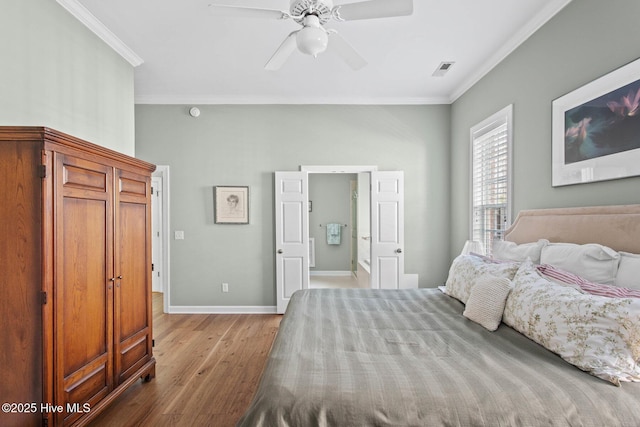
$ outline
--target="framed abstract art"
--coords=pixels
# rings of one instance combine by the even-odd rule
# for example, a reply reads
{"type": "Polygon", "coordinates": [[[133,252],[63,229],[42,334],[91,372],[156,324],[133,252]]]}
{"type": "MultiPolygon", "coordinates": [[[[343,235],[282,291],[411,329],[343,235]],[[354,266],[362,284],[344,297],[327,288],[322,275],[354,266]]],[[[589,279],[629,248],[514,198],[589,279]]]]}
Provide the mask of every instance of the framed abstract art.
{"type": "Polygon", "coordinates": [[[640,175],[640,59],[639,59],[553,101],[552,106],[552,186],[559,186],[622,178],[640,175]]]}

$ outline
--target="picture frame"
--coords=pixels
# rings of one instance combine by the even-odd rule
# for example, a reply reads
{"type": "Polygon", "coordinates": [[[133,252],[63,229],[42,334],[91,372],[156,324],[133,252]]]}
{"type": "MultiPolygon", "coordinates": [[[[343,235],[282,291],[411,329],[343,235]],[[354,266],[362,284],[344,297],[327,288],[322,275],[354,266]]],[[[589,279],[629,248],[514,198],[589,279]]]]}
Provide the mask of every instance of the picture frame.
{"type": "Polygon", "coordinates": [[[552,102],[552,187],[616,179],[640,175],[640,58],[603,76],[557,99],[552,102]]]}
{"type": "Polygon", "coordinates": [[[214,224],[249,224],[249,186],[214,186],[214,224]]]}

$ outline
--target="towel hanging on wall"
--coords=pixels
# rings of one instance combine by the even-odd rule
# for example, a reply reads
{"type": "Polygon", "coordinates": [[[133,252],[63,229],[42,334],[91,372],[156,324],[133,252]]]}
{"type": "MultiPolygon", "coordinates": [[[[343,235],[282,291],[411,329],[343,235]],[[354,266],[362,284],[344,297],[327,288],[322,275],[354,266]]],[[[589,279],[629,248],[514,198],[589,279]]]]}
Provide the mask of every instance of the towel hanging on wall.
{"type": "Polygon", "coordinates": [[[341,242],[341,229],[342,225],[337,223],[330,223],[326,225],[327,235],[327,244],[332,245],[339,245],[341,242]]]}

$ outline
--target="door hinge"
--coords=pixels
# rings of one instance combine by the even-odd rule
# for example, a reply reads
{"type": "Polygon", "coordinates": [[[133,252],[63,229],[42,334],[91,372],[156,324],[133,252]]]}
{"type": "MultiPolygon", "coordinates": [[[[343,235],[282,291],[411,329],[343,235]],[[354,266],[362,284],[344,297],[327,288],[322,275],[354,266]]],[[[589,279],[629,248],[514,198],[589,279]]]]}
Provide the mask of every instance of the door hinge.
{"type": "Polygon", "coordinates": [[[152,339],[152,347],[155,347],[155,339],[152,339]]]}
{"type": "Polygon", "coordinates": [[[47,292],[43,291],[41,293],[41,301],[43,305],[47,304],[47,292]]]}
{"type": "Polygon", "coordinates": [[[152,263],[151,267],[151,271],[154,271],[154,264],[152,263]]]}
{"type": "Polygon", "coordinates": [[[42,421],[42,425],[43,427],[47,427],[49,426],[48,419],[49,418],[43,418],[42,421]]]}
{"type": "Polygon", "coordinates": [[[38,168],[38,173],[40,178],[46,178],[47,174],[47,169],[46,165],[39,165],[38,168]]]}
{"type": "Polygon", "coordinates": [[[154,193],[154,187],[151,187],[151,195],[155,194],[154,193]]]}

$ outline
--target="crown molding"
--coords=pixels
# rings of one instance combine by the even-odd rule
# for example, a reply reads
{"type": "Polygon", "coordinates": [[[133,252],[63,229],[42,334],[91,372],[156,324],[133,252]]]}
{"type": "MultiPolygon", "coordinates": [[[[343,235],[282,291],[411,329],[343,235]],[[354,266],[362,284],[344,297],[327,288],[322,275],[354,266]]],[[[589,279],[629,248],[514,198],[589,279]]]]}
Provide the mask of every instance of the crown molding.
{"type": "Polygon", "coordinates": [[[483,63],[472,75],[459,85],[457,89],[452,94],[448,103],[453,103],[508,56],[553,17],[571,2],[571,0],[557,0],[550,3],[538,13],[498,50],[483,63]]]}
{"type": "Polygon", "coordinates": [[[434,105],[451,104],[448,97],[429,97],[374,98],[344,98],[340,99],[334,98],[312,97],[288,98],[272,97],[256,98],[258,97],[228,96],[218,96],[214,95],[204,96],[158,95],[142,95],[135,97],[135,104],[144,105],[434,105]]]}
{"type": "Polygon", "coordinates": [[[132,50],[113,33],[81,4],[76,0],[55,0],[59,4],[78,20],[126,60],[134,67],[141,65],[144,61],[132,50]]]}

